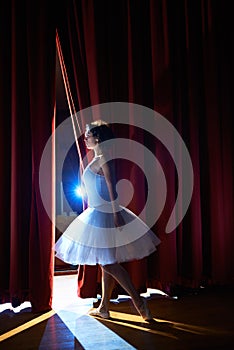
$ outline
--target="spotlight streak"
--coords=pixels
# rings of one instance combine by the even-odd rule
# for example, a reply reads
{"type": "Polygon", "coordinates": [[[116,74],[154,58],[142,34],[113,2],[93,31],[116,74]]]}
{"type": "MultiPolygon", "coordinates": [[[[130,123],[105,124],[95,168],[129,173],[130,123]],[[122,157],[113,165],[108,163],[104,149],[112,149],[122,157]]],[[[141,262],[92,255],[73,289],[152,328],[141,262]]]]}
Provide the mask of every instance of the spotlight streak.
{"type": "MultiPolygon", "coordinates": [[[[216,335],[218,334],[226,336],[230,335],[232,333],[229,331],[221,330],[216,328],[204,327],[190,324],[182,323],[177,322],[153,318],[158,324],[162,323],[170,325],[172,329],[175,329],[194,334],[199,335],[216,335]]],[[[114,319],[108,319],[104,321],[106,321],[114,323],[128,327],[134,328],[152,333],[170,337],[174,339],[179,339],[178,338],[170,334],[146,327],[135,325],[130,322],[135,322],[142,323],[142,318],[139,316],[125,313],[115,312],[111,312],[111,317],[114,319]],[[130,323],[126,323],[127,320],[130,323]]],[[[143,323],[146,324],[148,323],[143,323]]]]}
{"type": "Polygon", "coordinates": [[[0,336],[0,342],[9,338],[17,334],[42,322],[48,319],[54,315],[55,315],[56,312],[53,310],[50,311],[34,319],[27,322],[22,325],[11,330],[1,335],[0,336]]]}
{"type": "MultiPolygon", "coordinates": [[[[111,312],[111,317],[115,318],[113,319],[115,320],[109,319],[105,319],[105,322],[112,323],[131,328],[143,331],[150,333],[155,334],[169,338],[177,340],[179,338],[167,332],[164,332],[146,327],[141,326],[130,323],[133,322],[137,322],[142,323],[142,318],[139,316],[123,313],[115,312],[111,312]],[[123,320],[127,321],[131,322],[129,323],[123,322],[123,320]]],[[[154,319],[155,321],[157,320],[155,319],[154,319]]]]}

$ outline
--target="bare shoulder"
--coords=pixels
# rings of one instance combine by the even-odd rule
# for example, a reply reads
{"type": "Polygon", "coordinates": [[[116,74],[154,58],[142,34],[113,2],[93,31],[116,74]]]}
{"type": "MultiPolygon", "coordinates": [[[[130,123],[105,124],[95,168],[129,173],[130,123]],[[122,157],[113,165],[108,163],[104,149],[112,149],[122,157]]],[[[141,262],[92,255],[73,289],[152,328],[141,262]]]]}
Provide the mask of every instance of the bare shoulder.
{"type": "Polygon", "coordinates": [[[115,171],[114,168],[112,160],[107,159],[104,155],[99,161],[100,169],[102,169],[103,173],[104,174],[106,178],[113,178],[114,176],[115,171]]]}
{"type": "Polygon", "coordinates": [[[99,166],[103,171],[107,171],[110,170],[110,165],[106,157],[103,155],[104,156],[100,157],[99,161],[98,159],[99,166]]]}

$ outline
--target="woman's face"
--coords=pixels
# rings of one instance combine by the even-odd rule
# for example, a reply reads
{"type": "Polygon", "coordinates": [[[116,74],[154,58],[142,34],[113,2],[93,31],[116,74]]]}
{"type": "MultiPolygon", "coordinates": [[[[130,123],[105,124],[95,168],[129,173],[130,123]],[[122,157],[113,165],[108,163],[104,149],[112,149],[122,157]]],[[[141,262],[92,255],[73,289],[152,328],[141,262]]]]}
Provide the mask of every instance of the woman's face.
{"type": "Polygon", "coordinates": [[[84,138],[86,146],[89,149],[94,149],[94,148],[97,144],[97,142],[91,131],[88,129],[86,129],[84,138]]]}

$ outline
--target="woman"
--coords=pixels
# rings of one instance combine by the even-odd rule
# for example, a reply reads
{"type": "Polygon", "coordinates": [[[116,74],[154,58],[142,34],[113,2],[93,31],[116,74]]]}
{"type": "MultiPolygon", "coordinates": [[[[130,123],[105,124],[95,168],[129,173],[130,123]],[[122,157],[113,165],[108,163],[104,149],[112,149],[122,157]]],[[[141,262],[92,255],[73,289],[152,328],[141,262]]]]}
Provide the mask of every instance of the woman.
{"type": "Polygon", "coordinates": [[[129,210],[119,205],[117,197],[115,178],[113,163],[108,160],[108,146],[112,140],[113,142],[114,136],[108,124],[101,120],[92,123],[86,126],[85,137],[86,148],[94,151],[94,157],[85,170],[83,174],[83,181],[88,200],[88,208],[81,213],[70,225],[56,243],[55,248],[56,256],[62,260],[70,264],[93,265],[99,264],[102,271],[102,297],[101,302],[98,308],[90,311],[89,315],[105,318],[109,318],[109,303],[116,280],[121,285],[130,296],[139,314],[147,321],[151,321],[152,317],[147,305],[145,299],[140,297],[133,285],[127,272],[119,263],[143,258],[156,250],[156,245],[160,242],[154,234],[146,225],[145,223],[129,210]]]}

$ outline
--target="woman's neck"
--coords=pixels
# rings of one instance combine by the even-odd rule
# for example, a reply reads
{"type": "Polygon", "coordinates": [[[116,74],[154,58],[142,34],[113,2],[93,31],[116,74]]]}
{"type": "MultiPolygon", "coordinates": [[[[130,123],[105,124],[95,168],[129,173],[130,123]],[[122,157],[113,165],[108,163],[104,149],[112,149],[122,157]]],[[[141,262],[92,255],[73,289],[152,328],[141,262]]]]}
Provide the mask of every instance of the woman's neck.
{"type": "Polygon", "coordinates": [[[103,154],[102,149],[101,151],[100,147],[95,147],[94,150],[94,157],[97,158],[102,156],[103,154]]]}

